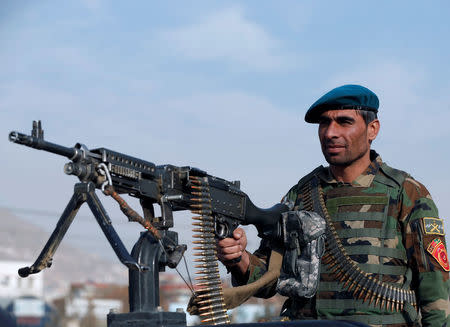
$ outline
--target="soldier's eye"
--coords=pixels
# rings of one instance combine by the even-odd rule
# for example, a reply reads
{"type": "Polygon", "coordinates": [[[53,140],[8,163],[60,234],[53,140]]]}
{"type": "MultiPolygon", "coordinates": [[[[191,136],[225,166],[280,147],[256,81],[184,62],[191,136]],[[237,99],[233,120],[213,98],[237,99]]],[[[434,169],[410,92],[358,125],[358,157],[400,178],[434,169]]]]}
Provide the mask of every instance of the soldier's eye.
{"type": "Polygon", "coordinates": [[[350,118],[344,117],[340,118],[338,118],[338,123],[342,125],[350,125],[354,123],[354,120],[350,118]]]}

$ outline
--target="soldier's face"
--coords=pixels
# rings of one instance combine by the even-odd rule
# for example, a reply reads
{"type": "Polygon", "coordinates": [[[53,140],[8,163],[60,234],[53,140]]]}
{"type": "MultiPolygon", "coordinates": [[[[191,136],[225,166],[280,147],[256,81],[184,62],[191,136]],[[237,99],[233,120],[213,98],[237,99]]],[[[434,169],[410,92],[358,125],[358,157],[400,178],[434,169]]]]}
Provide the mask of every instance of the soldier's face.
{"type": "Polygon", "coordinates": [[[319,135],[322,151],[328,163],[335,166],[349,166],[370,153],[370,142],[375,139],[379,128],[379,122],[377,120],[366,125],[362,116],[358,114],[355,110],[330,110],[323,113],[319,120],[319,135]]]}

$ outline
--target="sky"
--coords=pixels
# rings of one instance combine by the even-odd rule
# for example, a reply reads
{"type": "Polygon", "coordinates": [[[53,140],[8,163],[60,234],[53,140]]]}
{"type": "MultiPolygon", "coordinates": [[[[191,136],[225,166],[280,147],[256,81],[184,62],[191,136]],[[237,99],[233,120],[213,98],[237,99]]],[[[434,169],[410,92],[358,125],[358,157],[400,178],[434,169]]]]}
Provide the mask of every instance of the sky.
{"type": "MultiPolygon", "coordinates": [[[[381,129],[373,147],[389,165],[406,171],[427,186],[436,202],[449,231],[450,207],[447,170],[450,163],[450,154],[448,150],[450,107],[450,44],[449,1],[256,1],[135,1],[131,2],[95,0],[63,1],[5,1],[0,3],[0,135],[1,177],[0,206],[14,209],[17,215],[51,231],[72,193],[76,179],[63,173],[64,158],[10,143],[6,138],[11,130],[30,133],[32,120],[42,120],[46,140],[66,146],[81,142],[89,148],[104,147],[155,163],[198,167],[212,175],[231,180],[240,180],[242,188],[259,207],[271,207],[304,175],[324,162],[317,137],[317,126],[305,123],[303,117],[309,106],[330,89],[345,84],[361,84],[373,90],[379,97],[381,129]],[[38,210],[41,214],[33,214],[22,209],[38,210]]],[[[109,257],[114,255],[87,209],[81,211],[67,237],[72,244],[109,257]]],[[[110,212],[114,225],[129,249],[138,237],[139,227],[130,225],[111,201],[99,195],[110,212]]],[[[176,215],[175,224],[183,242],[190,242],[190,213],[176,215]]],[[[259,241],[251,235],[249,248],[254,249],[259,241]]],[[[137,207],[136,199],[130,199],[130,203],[137,207]]]]}

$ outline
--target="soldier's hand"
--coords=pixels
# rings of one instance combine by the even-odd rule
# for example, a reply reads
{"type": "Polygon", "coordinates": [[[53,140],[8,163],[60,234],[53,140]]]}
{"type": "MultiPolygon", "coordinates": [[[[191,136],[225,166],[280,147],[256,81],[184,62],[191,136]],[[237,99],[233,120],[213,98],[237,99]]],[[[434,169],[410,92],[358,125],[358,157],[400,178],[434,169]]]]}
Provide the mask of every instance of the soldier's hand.
{"type": "Polygon", "coordinates": [[[249,265],[250,260],[249,255],[245,250],[247,245],[247,239],[245,231],[241,228],[237,228],[233,233],[233,238],[227,238],[217,241],[217,254],[218,258],[222,263],[228,267],[236,267],[244,274],[246,273],[249,265]],[[233,263],[231,260],[239,258],[241,260],[237,263],[233,263]]]}

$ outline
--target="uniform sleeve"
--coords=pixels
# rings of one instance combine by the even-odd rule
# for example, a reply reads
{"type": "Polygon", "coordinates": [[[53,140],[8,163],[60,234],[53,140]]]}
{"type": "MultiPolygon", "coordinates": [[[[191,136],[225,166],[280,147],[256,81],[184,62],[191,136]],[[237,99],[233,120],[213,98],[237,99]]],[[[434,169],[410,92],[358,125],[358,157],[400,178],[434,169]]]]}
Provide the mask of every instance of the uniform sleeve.
{"type": "Polygon", "coordinates": [[[448,283],[449,277],[448,268],[448,262],[442,221],[438,215],[438,211],[427,189],[423,185],[411,178],[406,178],[400,196],[400,219],[403,224],[405,245],[409,265],[413,272],[411,287],[415,291],[422,318],[422,326],[445,326],[449,321],[450,308],[448,283]]]}
{"type": "MultiPolygon", "coordinates": [[[[269,242],[263,239],[261,242],[259,247],[253,254],[249,253],[250,258],[250,262],[249,267],[247,273],[243,277],[240,273],[234,274],[232,269],[231,271],[232,275],[232,286],[239,286],[251,283],[259,279],[263,275],[267,272],[267,265],[270,257],[271,249],[269,242]]],[[[276,283],[268,285],[258,291],[254,296],[262,298],[268,298],[272,296],[276,293],[275,291],[276,283]]]]}

